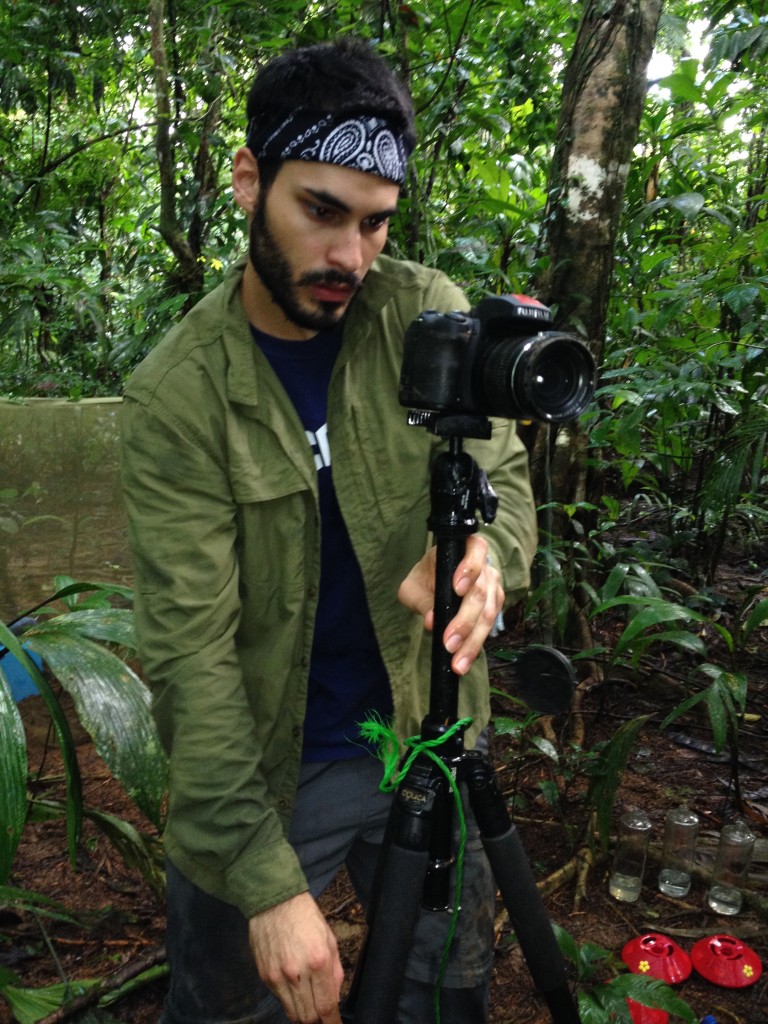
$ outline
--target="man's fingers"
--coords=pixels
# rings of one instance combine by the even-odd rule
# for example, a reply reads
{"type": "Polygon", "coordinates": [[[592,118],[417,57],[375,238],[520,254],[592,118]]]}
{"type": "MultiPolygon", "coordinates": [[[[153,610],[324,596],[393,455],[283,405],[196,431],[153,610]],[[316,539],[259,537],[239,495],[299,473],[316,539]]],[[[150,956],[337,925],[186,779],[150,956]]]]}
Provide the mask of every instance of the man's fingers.
{"type": "MultiPolygon", "coordinates": [[[[453,575],[452,584],[455,592],[461,600],[457,613],[445,629],[442,642],[452,657],[451,667],[456,674],[465,675],[478,656],[503,606],[504,596],[498,571],[489,564],[487,540],[475,534],[467,537],[465,552],[453,575]]],[[[434,624],[434,604],[436,549],[432,548],[428,554],[413,568],[399,588],[398,597],[405,606],[423,616],[425,629],[432,631],[434,624]]]]}
{"type": "Polygon", "coordinates": [[[341,979],[328,979],[318,976],[296,977],[289,982],[285,981],[281,984],[272,987],[283,1007],[289,1020],[304,1024],[341,1024],[338,996],[341,979]]]}
{"type": "Polygon", "coordinates": [[[445,629],[444,640],[446,650],[453,655],[451,667],[458,676],[466,674],[480,653],[503,605],[504,596],[499,573],[487,563],[485,543],[471,552],[477,565],[477,556],[482,552],[482,559],[476,577],[469,558],[464,568],[460,567],[454,580],[454,587],[463,591],[461,605],[457,614],[445,629]]]}
{"type": "Polygon", "coordinates": [[[338,987],[335,996],[327,990],[327,986],[323,985],[316,988],[313,993],[313,1003],[318,1015],[317,1019],[323,1024],[341,1024],[340,1012],[338,1002],[338,987]]]}

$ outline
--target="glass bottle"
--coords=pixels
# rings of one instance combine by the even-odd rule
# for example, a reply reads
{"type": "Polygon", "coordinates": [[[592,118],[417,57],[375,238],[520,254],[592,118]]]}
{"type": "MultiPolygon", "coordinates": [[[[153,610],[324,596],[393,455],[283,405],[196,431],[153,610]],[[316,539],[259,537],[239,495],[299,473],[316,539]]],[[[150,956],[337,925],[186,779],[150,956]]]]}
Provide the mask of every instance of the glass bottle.
{"type": "Polygon", "coordinates": [[[720,914],[737,915],[741,909],[743,898],[743,888],[747,879],[755,842],[755,837],[744,821],[738,820],[722,828],[714,865],[711,883],[707,896],[707,901],[709,908],[720,914]]]}
{"type": "Polygon", "coordinates": [[[692,871],[699,827],[699,820],[696,814],[686,807],[679,807],[670,810],[666,815],[661,865],[658,877],[658,889],[666,895],[679,898],[688,894],[691,886],[692,871]]]}
{"type": "Polygon", "coordinates": [[[642,811],[633,811],[625,814],[620,818],[614,856],[609,881],[609,893],[617,899],[627,902],[636,902],[640,893],[652,823],[642,811]]]}

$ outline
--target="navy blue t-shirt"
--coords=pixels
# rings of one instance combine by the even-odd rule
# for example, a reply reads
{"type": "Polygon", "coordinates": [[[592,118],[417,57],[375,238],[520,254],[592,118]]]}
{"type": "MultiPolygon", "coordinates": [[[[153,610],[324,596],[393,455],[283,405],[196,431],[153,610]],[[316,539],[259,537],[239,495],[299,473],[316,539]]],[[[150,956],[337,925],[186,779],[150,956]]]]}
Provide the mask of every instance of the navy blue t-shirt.
{"type": "Polygon", "coordinates": [[[305,723],[303,757],[304,761],[323,761],[357,756],[367,749],[360,739],[358,726],[373,710],[386,717],[392,714],[391,690],[370,617],[362,574],[343,519],[334,490],[327,424],[327,397],[332,369],[341,346],[342,328],[321,332],[307,341],[285,341],[251,328],[255,340],[270,363],[296,409],[314,454],[317,469],[321,526],[321,565],[319,595],[309,678],[307,713],[305,723]]]}

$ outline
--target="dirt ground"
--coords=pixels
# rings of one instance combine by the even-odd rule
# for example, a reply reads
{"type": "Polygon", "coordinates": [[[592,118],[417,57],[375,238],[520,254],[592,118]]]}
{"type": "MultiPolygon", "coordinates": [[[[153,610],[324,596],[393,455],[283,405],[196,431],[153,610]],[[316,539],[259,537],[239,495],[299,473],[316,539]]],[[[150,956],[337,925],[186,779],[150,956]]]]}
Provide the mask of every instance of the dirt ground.
{"type": "MultiPolygon", "coordinates": [[[[619,956],[627,941],[651,931],[667,935],[688,951],[702,937],[724,932],[745,941],[768,966],[768,842],[768,652],[762,642],[748,653],[750,681],[749,716],[741,725],[739,779],[745,813],[760,840],[750,878],[750,895],[744,911],[736,918],[717,917],[703,907],[707,875],[720,825],[734,811],[732,771],[727,756],[712,753],[710,730],[701,714],[689,714],[664,734],[658,725],[686,692],[676,688],[680,665],[655,663],[607,681],[586,693],[578,715],[564,713],[549,720],[550,738],[564,752],[577,729],[583,726],[582,755],[573,755],[557,764],[530,746],[541,725],[517,737],[509,733],[495,737],[492,758],[551,917],[580,943],[593,942],[619,956]],[[608,860],[597,855],[579,886],[575,872],[560,869],[580,862],[573,857],[587,846],[586,751],[595,751],[621,724],[642,713],[652,716],[630,756],[613,813],[640,806],[650,815],[655,830],[641,896],[636,904],[616,902],[607,891],[608,860]],[[657,892],[655,881],[664,814],[685,800],[702,818],[696,877],[689,897],[676,901],[657,892]]],[[[111,984],[151,965],[163,965],[164,916],[160,900],[135,871],[128,870],[114,848],[88,823],[76,867],[69,865],[63,824],[59,819],[27,826],[11,882],[18,887],[42,893],[78,913],[78,925],[0,907],[0,966],[14,971],[25,986],[40,986],[68,979],[108,977],[111,984]]],[[[544,1024],[552,1018],[523,961],[503,907],[499,906],[496,955],[491,994],[491,1024],[544,1024]]],[[[719,1024],[768,1024],[767,973],[749,988],[729,989],[707,982],[694,972],[678,989],[700,1018],[711,1013],[719,1024]]],[[[57,795],[61,790],[60,763],[39,698],[29,698],[20,705],[28,737],[30,769],[36,795],[57,795]]],[[[149,829],[80,732],[78,749],[87,803],[149,829]]],[[[363,928],[359,910],[343,876],[324,897],[323,906],[338,936],[346,966],[352,966],[363,928]]],[[[110,1006],[106,1020],[147,1024],[156,1022],[168,981],[162,976],[110,1006]]],[[[494,687],[514,693],[514,669],[492,652],[513,643],[504,635],[491,651],[494,687]]],[[[496,715],[523,717],[508,700],[496,697],[496,715]]],[[[0,999],[0,1024],[14,1021],[8,1006],[0,999]]],[[[81,1014],[45,1020],[89,1019],[81,1014]]]]}

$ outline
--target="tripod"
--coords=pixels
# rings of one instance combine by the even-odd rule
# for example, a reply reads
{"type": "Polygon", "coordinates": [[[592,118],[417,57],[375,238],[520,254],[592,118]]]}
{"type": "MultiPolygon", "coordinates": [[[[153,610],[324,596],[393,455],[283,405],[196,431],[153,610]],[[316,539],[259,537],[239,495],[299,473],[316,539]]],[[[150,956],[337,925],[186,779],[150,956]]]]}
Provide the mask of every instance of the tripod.
{"type": "MultiPolygon", "coordinates": [[[[443,632],[461,604],[451,585],[455,570],[464,555],[467,537],[477,530],[476,510],[488,524],[494,520],[498,501],[484,473],[462,448],[462,437],[490,437],[490,423],[482,417],[429,415],[430,429],[449,440],[449,451],[437,457],[431,474],[429,526],[436,539],[437,555],[429,709],[421,725],[421,741],[442,740],[434,749],[456,783],[464,784],[490,866],[534,982],[544,996],[555,1024],[581,1024],[566,978],[565,966],[520,839],[510,819],[491,765],[482,753],[463,750],[463,729],[458,721],[458,680],[442,642],[443,632]]],[[[448,910],[453,837],[451,787],[444,768],[420,752],[398,785],[389,818],[368,915],[368,934],[341,1017],[347,1024],[395,1024],[401,987],[420,902],[431,911],[448,910]]]]}

